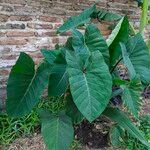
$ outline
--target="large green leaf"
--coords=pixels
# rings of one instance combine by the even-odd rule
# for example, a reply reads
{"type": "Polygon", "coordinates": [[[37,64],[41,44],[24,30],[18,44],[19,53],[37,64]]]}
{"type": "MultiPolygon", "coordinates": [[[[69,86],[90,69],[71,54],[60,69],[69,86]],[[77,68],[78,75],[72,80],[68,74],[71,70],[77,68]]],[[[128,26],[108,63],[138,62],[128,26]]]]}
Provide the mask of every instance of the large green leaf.
{"type": "Polygon", "coordinates": [[[65,93],[66,90],[68,85],[69,79],[68,74],[66,70],[66,63],[65,59],[63,55],[63,51],[61,50],[44,50],[43,48],[42,53],[47,61],[51,64],[53,61],[53,65],[51,73],[49,78],[48,93],[49,96],[60,96],[65,93]]]}
{"type": "Polygon", "coordinates": [[[47,150],[68,150],[70,145],[73,140],[73,128],[71,120],[71,118],[67,116],[64,112],[60,112],[59,114],[53,114],[47,111],[40,111],[41,121],[42,119],[42,125],[41,132],[44,139],[45,145],[46,143],[47,150]]]}
{"type": "Polygon", "coordinates": [[[49,82],[48,91],[48,95],[51,96],[60,96],[65,93],[66,90],[69,83],[68,71],[67,73],[66,68],[66,64],[54,64],[54,66],[52,70],[52,73],[50,75],[49,82]]]}
{"type": "Polygon", "coordinates": [[[70,93],[69,92],[69,96],[68,94],[66,98],[67,103],[66,104],[66,114],[72,118],[72,122],[75,124],[77,124],[81,122],[84,118],[84,117],[80,111],[79,111],[74,102],[70,93]]]}
{"type": "Polygon", "coordinates": [[[57,31],[59,33],[61,33],[71,29],[75,28],[80,25],[84,24],[90,21],[91,18],[90,17],[92,14],[96,9],[96,5],[94,4],[93,6],[85,10],[77,16],[70,17],[57,31]]]}
{"type": "Polygon", "coordinates": [[[34,105],[35,106],[39,101],[39,99],[45,87],[48,83],[49,76],[52,66],[50,65],[46,62],[41,63],[36,71],[34,69],[34,63],[32,59],[26,54],[25,53],[21,53],[16,63],[13,67],[9,76],[7,88],[7,96],[6,107],[7,113],[11,116],[22,116],[30,112],[34,105]]]}
{"type": "Polygon", "coordinates": [[[122,16],[116,13],[109,12],[104,10],[100,10],[97,15],[97,17],[99,20],[110,21],[119,21],[122,17],[122,16]]]}
{"type": "Polygon", "coordinates": [[[132,64],[137,74],[139,74],[142,82],[145,84],[150,84],[150,55],[148,51],[148,48],[141,35],[140,34],[136,34],[134,37],[130,38],[126,45],[127,51],[132,64]]]}
{"type": "Polygon", "coordinates": [[[72,38],[68,40],[71,41],[67,44],[69,48],[67,49],[72,50],[72,48],[78,53],[83,53],[85,54],[84,57],[88,57],[85,55],[88,55],[90,51],[91,52],[96,51],[100,51],[103,55],[104,58],[108,65],[109,63],[109,52],[107,44],[97,27],[93,24],[91,24],[87,26],[85,31],[85,35],[84,35],[80,32],[77,30],[73,30],[72,33],[72,38]],[[71,45],[72,43],[72,47],[71,45]]]}
{"type": "Polygon", "coordinates": [[[103,54],[104,58],[108,65],[109,63],[109,52],[107,44],[105,40],[100,32],[100,30],[95,26],[97,25],[91,24],[89,25],[88,25],[85,31],[85,42],[91,52],[99,50],[97,51],[99,51],[103,54]]]}
{"type": "Polygon", "coordinates": [[[131,135],[139,140],[145,145],[150,148],[150,144],[148,143],[143,135],[139,130],[130,120],[125,114],[118,109],[116,108],[108,107],[104,112],[103,114],[108,117],[112,120],[118,123],[119,126],[123,128],[131,135]]]}
{"type": "Polygon", "coordinates": [[[109,47],[110,57],[110,61],[111,65],[114,65],[118,59],[121,54],[119,42],[123,42],[123,43],[127,42],[127,41],[129,37],[129,23],[127,17],[123,17],[116,26],[115,28],[110,35],[107,40],[107,43],[109,47]]]}
{"type": "Polygon", "coordinates": [[[137,78],[136,78],[131,81],[130,82],[128,85],[123,85],[121,86],[123,90],[122,99],[130,112],[137,118],[138,118],[138,113],[140,109],[141,103],[141,99],[140,99],[142,88],[142,86],[140,80],[137,78]]]}
{"type": "Polygon", "coordinates": [[[136,77],[136,73],[132,63],[127,52],[127,51],[126,47],[124,43],[120,42],[120,45],[122,53],[123,61],[128,70],[128,73],[131,79],[134,79],[136,77]]]}
{"type": "Polygon", "coordinates": [[[82,33],[77,30],[74,29],[72,32],[72,46],[74,50],[76,53],[77,54],[82,54],[89,55],[90,51],[85,42],[85,39],[82,33]]]}
{"type": "Polygon", "coordinates": [[[60,50],[52,50],[42,49],[41,52],[46,60],[49,64],[53,64],[53,63],[56,58],[61,52],[60,50]]]}
{"type": "Polygon", "coordinates": [[[67,87],[69,84],[69,78],[68,73],[66,69],[66,61],[62,54],[59,54],[54,62],[54,65],[52,69],[52,72],[49,79],[48,94],[50,96],[60,96],[66,92],[67,88],[67,87]]]}
{"type": "Polygon", "coordinates": [[[98,51],[95,51],[91,53],[87,59],[82,58],[86,56],[84,54],[80,53],[78,55],[73,53],[72,51],[67,51],[66,54],[66,58],[68,66],[69,79],[70,87],[74,102],[82,114],[91,122],[95,119],[103,112],[107,105],[109,101],[109,99],[111,95],[112,82],[111,75],[110,75],[108,67],[104,61],[102,54],[98,51]]]}

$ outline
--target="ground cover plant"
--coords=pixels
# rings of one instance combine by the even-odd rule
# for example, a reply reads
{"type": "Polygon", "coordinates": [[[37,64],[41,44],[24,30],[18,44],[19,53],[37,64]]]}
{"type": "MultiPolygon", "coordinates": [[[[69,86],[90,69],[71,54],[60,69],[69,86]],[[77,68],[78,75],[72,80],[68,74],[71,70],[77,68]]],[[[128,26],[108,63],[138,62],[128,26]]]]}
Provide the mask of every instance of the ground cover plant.
{"type": "Polygon", "coordinates": [[[59,97],[60,100],[65,102],[64,110],[53,112],[48,109],[39,109],[38,112],[41,118],[42,125],[41,130],[47,149],[52,150],[67,150],[74,138],[73,124],[79,124],[85,119],[92,123],[97,118],[101,115],[103,115],[115,122],[110,132],[111,141],[113,145],[120,145],[120,140],[125,132],[138,139],[141,143],[147,147],[150,147],[144,136],[131,120],[129,119],[128,115],[132,115],[138,122],[140,108],[142,101],[140,97],[143,88],[150,84],[150,56],[148,52],[148,49],[140,33],[133,35],[130,26],[127,16],[123,17],[119,15],[101,10],[97,10],[95,4],[89,8],[85,10],[77,16],[70,17],[57,31],[58,35],[69,30],[72,33],[65,45],[61,45],[57,44],[55,50],[50,50],[42,49],[41,51],[44,57],[43,61],[36,67],[31,57],[25,53],[21,52],[19,57],[16,63],[13,67],[9,76],[7,87],[7,94],[6,109],[8,114],[12,117],[21,117],[31,112],[32,108],[38,103],[45,88],[48,86],[48,97],[59,97]],[[92,23],[93,19],[100,21],[112,21],[116,25],[110,36],[105,40],[96,25],[92,23]],[[127,71],[126,76],[120,76],[118,67],[121,63],[127,71]],[[81,32],[78,27],[82,28],[86,32],[81,32]]]}
{"type": "MultiPolygon", "coordinates": [[[[120,144],[125,145],[126,149],[131,150],[134,148],[134,149],[139,150],[148,150],[148,148],[143,145],[140,141],[137,141],[139,140],[130,136],[130,135],[126,133],[124,139],[124,144],[122,143],[120,144]]],[[[150,140],[150,115],[142,115],[140,118],[139,125],[138,125],[141,132],[143,132],[143,133],[149,142],[150,140]]]]}

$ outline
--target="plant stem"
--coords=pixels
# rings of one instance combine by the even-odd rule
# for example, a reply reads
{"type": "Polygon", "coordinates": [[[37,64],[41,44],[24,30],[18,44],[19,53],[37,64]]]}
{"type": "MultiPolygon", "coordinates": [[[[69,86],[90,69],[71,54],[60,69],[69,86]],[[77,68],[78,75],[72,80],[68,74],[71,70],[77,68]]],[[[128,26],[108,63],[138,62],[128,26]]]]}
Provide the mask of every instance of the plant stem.
{"type": "Polygon", "coordinates": [[[113,68],[111,69],[110,73],[114,73],[113,72],[117,66],[121,61],[123,58],[120,58],[113,68]]]}
{"type": "Polygon", "coordinates": [[[142,33],[147,23],[147,17],[148,5],[148,1],[150,0],[143,0],[142,12],[141,16],[140,25],[140,33],[142,33]]]}

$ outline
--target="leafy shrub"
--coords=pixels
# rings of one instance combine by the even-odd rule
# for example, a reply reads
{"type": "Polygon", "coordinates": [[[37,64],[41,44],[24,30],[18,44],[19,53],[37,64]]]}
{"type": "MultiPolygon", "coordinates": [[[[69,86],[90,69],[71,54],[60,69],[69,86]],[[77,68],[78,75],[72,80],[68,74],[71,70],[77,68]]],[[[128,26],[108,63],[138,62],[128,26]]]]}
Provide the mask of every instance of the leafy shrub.
{"type": "Polygon", "coordinates": [[[148,52],[148,49],[141,35],[139,34],[132,36],[127,17],[125,17],[100,10],[96,10],[96,6],[94,5],[87,9],[77,16],[71,17],[56,31],[60,34],[69,30],[73,33],[68,39],[65,45],[57,45],[55,50],[41,50],[44,57],[43,61],[35,69],[35,65],[31,57],[25,53],[22,52],[16,63],[13,67],[9,76],[7,88],[7,99],[6,108],[9,115],[13,117],[20,117],[30,112],[34,106],[38,103],[43,90],[48,86],[48,96],[59,97],[65,102],[64,110],[56,112],[52,112],[47,109],[40,109],[39,113],[41,117],[42,125],[41,131],[48,150],[67,150],[73,139],[74,132],[73,129],[73,124],[79,124],[83,119],[87,119],[90,123],[101,115],[103,115],[114,121],[116,125],[111,134],[113,138],[121,137],[122,131],[126,131],[133,137],[138,139],[143,144],[148,147],[150,147],[144,136],[134,124],[121,109],[120,103],[128,109],[124,109],[134,116],[138,121],[141,102],[140,96],[143,86],[150,84],[150,56],[148,52]],[[116,26],[107,40],[104,39],[96,25],[92,23],[92,19],[96,19],[99,21],[109,21],[118,22],[116,26]],[[126,78],[122,78],[118,73],[118,64],[121,64],[126,68],[127,72],[126,78]],[[82,26],[85,30],[84,34],[78,30],[78,26],[82,26]]]}

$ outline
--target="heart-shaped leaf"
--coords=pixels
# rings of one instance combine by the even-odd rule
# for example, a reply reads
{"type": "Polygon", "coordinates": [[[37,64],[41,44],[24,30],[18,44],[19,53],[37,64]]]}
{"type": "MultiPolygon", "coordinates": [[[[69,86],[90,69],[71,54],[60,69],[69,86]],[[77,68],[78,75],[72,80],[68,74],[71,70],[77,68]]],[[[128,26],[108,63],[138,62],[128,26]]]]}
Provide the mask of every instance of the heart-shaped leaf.
{"type": "Polygon", "coordinates": [[[96,51],[100,51],[102,53],[107,64],[109,64],[109,52],[107,44],[105,40],[100,32],[100,30],[95,26],[97,25],[91,24],[89,25],[88,25],[85,31],[85,42],[91,52],[96,51]]]}
{"type": "Polygon", "coordinates": [[[150,84],[150,55],[148,51],[148,48],[145,42],[144,41],[144,40],[140,34],[136,34],[135,36],[130,38],[128,42],[126,43],[126,47],[128,55],[133,66],[135,70],[136,74],[140,75],[140,78],[143,83],[147,85],[150,84]]]}
{"type": "Polygon", "coordinates": [[[7,88],[7,98],[6,105],[7,113],[11,116],[19,117],[24,115],[30,112],[35,105],[39,102],[41,94],[48,83],[50,71],[51,71],[52,67],[53,66],[46,62],[41,63],[38,68],[36,72],[34,69],[34,63],[32,59],[27,54],[23,53],[21,53],[16,63],[13,67],[9,76],[7,88]]]}
{"type": "Polygon", "coordinates": [[[68,150],[70,145],[73,140],[73,128],[71,120],[71,118],[67,116],[64,112],[60,112],[59,114],[53,114],[47,111],[42,111],[44,110],[40,111],[39,112],[39,113],[41,117],[42,122],[42,126],[41,130],[44,141],[48,150],[68,150]]]}
{"type": "Polygon", "coordinates": [[[70,17],[57,31],[59,33],[65,32],[66,31],[77,27],[78,26],[89,22],[91,18],[90,17],[92,14],[96,9],[96,5],[94,4],[93,6],[85,10],[77,16],[70,17]]]}
{"type": "Polygon", "coordinates": [[[98,51],[92,52],[88,59],[83,59],[83,55],[81,54],[76,55],[72,52],[67,50],[66,54],[66,58],[68,66],[69,79],[70,87],[74,102],[82,114],[91,122],[95,119],[103,112],[107,105],[109,101],[110,95],[111,97],[112,87],[112,82],[111,75],[110,75],[108,67],[104,61],[102,54],[98,51]]]}
{"type": "Polygon", "coordinates": [[[129,38],[129,22],[127,18],[128,17],[123,17],[116,26],[115,28],[110,35],[107,40],[107,43],[109,47],[110,58],[110,62],[111,66],[113,66],[119,58],[119,57],[121,54],[119,42],[121,42],[126,43],[129,38]]]}

